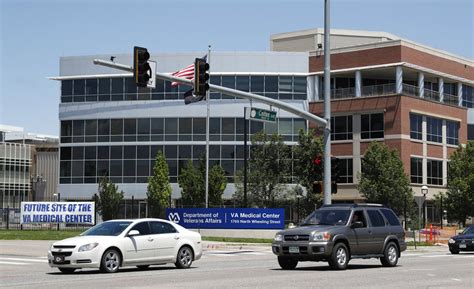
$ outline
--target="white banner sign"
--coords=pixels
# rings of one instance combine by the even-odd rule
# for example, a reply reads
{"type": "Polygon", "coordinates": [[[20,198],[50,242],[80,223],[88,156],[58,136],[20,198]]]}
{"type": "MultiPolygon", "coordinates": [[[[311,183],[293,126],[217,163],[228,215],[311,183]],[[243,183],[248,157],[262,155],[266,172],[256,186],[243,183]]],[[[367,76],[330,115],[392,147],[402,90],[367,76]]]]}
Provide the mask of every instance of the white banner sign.
{"type": "Polygon", "coordinates": [[[94,224],[95,214],[95,207],[94,202],[21,202],[21,214],[20,218],[21,224],[36,223],[59,223],[90,224],[94,224]]]}

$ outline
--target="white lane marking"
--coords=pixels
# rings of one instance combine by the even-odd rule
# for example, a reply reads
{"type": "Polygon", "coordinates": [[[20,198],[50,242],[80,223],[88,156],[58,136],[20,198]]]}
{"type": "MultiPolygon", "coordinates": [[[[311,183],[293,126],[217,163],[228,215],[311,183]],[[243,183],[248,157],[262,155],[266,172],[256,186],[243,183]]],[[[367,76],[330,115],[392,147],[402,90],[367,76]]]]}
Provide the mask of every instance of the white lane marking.
{"type": "Polygon", "coordinates": [[[27,263],[11,262],[0,261],[0,264],[11,265],[31,265],[27,263]]]}
{"type": "Polygon", "coordinates": [[[16,258],[4,257],[0,257],[0,262],[1,260],[12,261],[16,261],[33,262],[37,262],[46,263],[49,261],[45,260],[34,259],[24,258],[16,258]]]}
{"type": "Polygon", "coordinates": [[[451,278],[451,280],[460,282],[463,280],[456,278],[451,278]]]}
{"type": "Polygon", "coordinates": [[[402,257],[410,257],[419,256],[424,255],[420,253],[416,253],[410,254],[412,253],[408,253],[406,254],[402,254],[402,257]]]}
{"type": "Polygon", "coordinates": [[[436,274],[428,273],[427,276],[434,277],[436,276],[436,274]]]}
{"type": "Polygon", "coordinates": [[[452,255],[444,254],[440,255],[431,255],[419,256],[422,258],[433,258],[448,257],[452,257],[452,255]]]}
{"type": "Polygon", "coordinates": [[[207,254],[205,255],[210,256],[225,257],[234,257],[237,255],[233,254],[207,254]]]}

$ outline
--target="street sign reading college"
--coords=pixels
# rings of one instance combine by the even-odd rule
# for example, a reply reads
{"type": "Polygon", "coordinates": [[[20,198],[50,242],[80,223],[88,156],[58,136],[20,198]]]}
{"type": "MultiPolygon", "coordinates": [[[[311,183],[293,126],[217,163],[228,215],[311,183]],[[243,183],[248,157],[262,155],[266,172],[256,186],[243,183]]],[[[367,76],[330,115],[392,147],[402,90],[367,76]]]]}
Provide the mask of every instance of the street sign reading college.
{"type": "Polygon", "coordinates": [[[259,121],[268,122],[275,122],[276,120],[276,111],[267,110],[258,108],[252,108],[254,107],[250,108],[247,108],[248,115],[245,117],[248,119],[259,121]]]}
{"type": "Polygon", "coordinates": [[[204,208],[168,208],[166,211],[166,215],[170,221],[174,222],[186,228],[230,229],[284,229],[284,209],[264,209],[242,208],[214,208],[210,209],[204,208]]]}

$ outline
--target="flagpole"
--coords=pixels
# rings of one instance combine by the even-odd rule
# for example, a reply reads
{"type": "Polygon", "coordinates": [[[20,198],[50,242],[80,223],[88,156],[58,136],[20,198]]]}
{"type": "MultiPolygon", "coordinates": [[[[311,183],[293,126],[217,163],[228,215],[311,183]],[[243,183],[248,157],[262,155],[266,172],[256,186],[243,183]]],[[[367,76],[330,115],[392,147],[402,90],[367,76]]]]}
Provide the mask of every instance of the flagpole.
{"type": "MultiPolygon", "coordinates": [[[[209,202],[209,149],[209,138],[210,116],[210,90],[207,90],[206,95],[207,116],[206,121],[206,170],[205,191],[205,198],[206,208],[208,208],[209,202]]],[[[208,45],[208,49],[207,60],[210,68],[211,55],[211,45],[208,45]]],[[[209,75],[210,73],[210,69],[209,70],[209,75]]]]}

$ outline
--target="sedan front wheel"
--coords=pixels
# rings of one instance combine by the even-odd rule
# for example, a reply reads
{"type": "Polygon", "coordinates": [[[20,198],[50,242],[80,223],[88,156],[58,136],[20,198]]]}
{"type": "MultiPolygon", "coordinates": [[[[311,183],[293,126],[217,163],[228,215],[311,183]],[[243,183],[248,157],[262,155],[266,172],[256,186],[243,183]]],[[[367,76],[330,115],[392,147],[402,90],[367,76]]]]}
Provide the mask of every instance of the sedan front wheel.
{"type": "Polygon", "coordinates": [[[106,250],[102,257],[100,269],[102,272],[109,273],[114,273],[118,271],[121,263],[121,256],[119,252],[115,249],[110,249],[106,250]]]}

